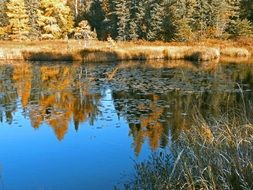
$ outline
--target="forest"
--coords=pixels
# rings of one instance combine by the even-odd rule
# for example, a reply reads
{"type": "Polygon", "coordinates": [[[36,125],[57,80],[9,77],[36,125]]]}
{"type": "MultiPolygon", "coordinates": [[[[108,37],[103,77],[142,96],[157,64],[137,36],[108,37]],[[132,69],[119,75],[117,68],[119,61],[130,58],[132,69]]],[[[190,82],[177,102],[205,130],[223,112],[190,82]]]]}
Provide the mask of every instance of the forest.
{"type": "Polygon", "coordinates": [[[228,39],[243,36],[247,37],[252,35],[253,11],[253,4],[252,0],[0,0],[0,40],[19,40],[68,39],[73,38],[78,39],[82,38],[93,39],[106,40],[109,36],[116,40],[123,41],[139,40],[154,41],[196,41],[206,39],[228,39]]]}

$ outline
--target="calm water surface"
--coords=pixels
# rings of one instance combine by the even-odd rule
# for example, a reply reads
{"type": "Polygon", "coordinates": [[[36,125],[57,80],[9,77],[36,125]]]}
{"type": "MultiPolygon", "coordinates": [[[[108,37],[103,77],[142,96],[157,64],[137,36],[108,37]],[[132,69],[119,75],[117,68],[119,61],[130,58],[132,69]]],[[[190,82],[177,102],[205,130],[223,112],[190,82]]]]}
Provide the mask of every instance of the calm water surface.
{"type": "Polygon", "coordinates": [[[252,115],[253,87],[253,66],[245,64],[241,65],[212,63],[194,63],[178,61],[172,62],[152,62],[148,63],[134,62],[129,62],[117,64],[96,64],[40,63],[0,64],[0,190],[18,190],[22,189],[31,190],[37,189],[41,190],[98,189],[113,189],[114,185],[120,185],[132,175],[134,162],[138,162],[146,158],[155,151],[170,151],[166,147],[177,138],[181,131],[189,129],[194,122],[195,114],[200,114],[207,119],[211,117],[217,118],[229,110],[244,112],[250,119],[252,115]]]}

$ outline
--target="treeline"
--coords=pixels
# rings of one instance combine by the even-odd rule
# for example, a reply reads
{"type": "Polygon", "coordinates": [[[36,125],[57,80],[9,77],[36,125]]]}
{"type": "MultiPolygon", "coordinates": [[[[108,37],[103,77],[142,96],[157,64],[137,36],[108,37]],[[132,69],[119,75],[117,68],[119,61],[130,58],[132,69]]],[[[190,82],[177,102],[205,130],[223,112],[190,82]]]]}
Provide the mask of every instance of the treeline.
{"type": "Polygon", "coordinates": [[[79,22],[75,22],[74,14],[74,10],[69,6],[67,1],[59,0],[5,0],[2,2],[0,2],[0,38],[2,39],[13,40],[17,39],[21,40],[34,39],[61,39],[69,37],[84,38],[96,38],[96,32],[91,30],[90,26],[86,19],[79,22]]]}
{"type": "Polygon", "coordinates": [[[56,39],[70,37],[78,37],[97,38],[103,40],[110,36],[115,39],[120,40],[135,40],[139,39],[152,41],[157,40],[170,41],[174,40],[181,41],[199,40],[209,38],[225,39],[240,36],[248,36],[252,35],[253,10],[253,0],[4,0],[0,6],[0,37],[3,39],[35,39],[39,38],[46,39],[56,39]]]}

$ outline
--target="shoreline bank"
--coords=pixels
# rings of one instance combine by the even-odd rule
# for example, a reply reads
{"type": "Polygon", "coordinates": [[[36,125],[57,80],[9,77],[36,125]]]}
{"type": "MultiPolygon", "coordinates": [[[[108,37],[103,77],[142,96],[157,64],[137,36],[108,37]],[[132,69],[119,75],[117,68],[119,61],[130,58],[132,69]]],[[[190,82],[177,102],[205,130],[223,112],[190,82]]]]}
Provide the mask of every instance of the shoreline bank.
{"type": "Polygon", "coordinates": [[[224,47],[215,44],[211,45],[195,44],[190,45],[181,43],[177,44],[168,44],[166,43],[162,44],[150,43],[142,44],[127,42],[120,42],[116,43],[92,41],[93,42],[77,41],[58,41],[24,42],[0,42],[0,60],[16,60],[39,61],[82,61],[83,63],[98,62],[109,62],[133,60],[179,60],[202,61],[210,61],[219,59],[223,57],[240,58],[251,58],[251,52],[247,49],[243,47],[236,47],[232,46],[224,47]]]}

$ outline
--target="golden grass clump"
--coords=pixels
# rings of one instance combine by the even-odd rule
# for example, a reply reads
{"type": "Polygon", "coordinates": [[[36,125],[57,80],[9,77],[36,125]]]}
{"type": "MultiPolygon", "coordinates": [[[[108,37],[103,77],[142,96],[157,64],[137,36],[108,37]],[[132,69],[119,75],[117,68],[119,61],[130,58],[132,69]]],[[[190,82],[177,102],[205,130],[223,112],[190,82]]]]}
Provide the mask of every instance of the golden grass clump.
{"type": "Polygon", "coordinates": [[[178,139],[172,144],[168,153],[164,153],[156,154],[146,161],[136,164],[135,177],[125,184],[126,189],[152,189],[157,190],[176,189],[187,189],[191,190],[200,189],[226,189],[249,190],[253,189],[253,125],[246,119],[231,117],[221,117],[220,119],[209,122],[198,116],[196,120],[196,125],[192,126],[192,130],[182,132],[178,139]]]}
{"type": "Polygon", "coordinates": [[[243,48],[227,47],[222,49],[221,50],[221,54],[225,56],[232,57],[249,57],[250,55],[249,51],[247,49],[243,48]]]}
{"type": "Polygon", "coordinates": [[[122,47],[106,48],[88,48],[81,50],[81,54],[84,62],[98,62],[132,60],[157,60],[161,59],[166,60],[176,60],[181,59],[199,61],[208,61],[220,58],[219,57],[219,50],[214,48],[194,47],[189,47],[185,46],[179,47],[175,46],[175,47],[171,46],[165,47],[167,46],[136,46],[138,47],[120,48],[122,47]]]}
{"type": "Polygon", "coordinates": [[[38,61],[72,61],[95,62],[107,62],[129,60],[156,60],[160,59],[167,60],[176,60],[181,59],[195,61],[209,61],[218,59],[223,57],[249,57],[251,52],[247,49],[253,50],[253,46],[245,42],[217,41],[195,42],[182,43],[176,42],[167,43],[161,42],[147,42],[143,41],[127,42],[117,42],[112,46],[110,43],[102,41],[82,41],[70,40],[66,41],[58,40],[52,41],[32,41],[22,42],[10,41],[12,42],[4,41],[0,41],[0,59],[4,60],[19,59],[38,61]],[[242,48],[239,46],[246,46],[242,48]]]}
{"type": "Polygon", "coordinates": [[[0,60],[23,60],[24,58],[22,52],[21,53],[20,49],[12,48],[14,49],[8,49],[0,48],[0,60]]]}

